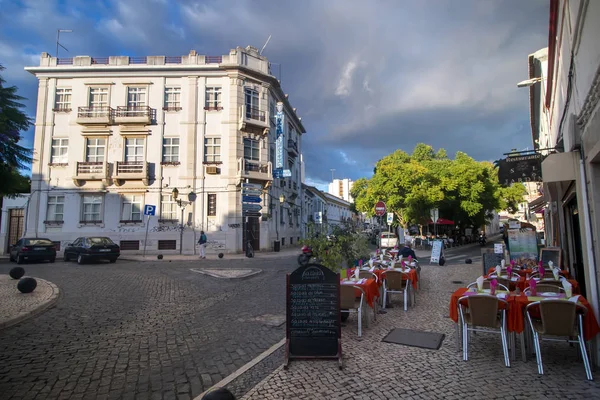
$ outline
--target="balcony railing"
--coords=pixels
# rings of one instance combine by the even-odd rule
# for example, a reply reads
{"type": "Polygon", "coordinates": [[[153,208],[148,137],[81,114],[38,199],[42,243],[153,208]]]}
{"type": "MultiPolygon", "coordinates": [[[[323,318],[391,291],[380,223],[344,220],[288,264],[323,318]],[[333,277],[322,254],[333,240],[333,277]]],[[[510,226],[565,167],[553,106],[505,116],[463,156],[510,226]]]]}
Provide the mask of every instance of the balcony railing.
{"type": "Polygon", "coordinates": [[[255,120],[263,122],[267,121],[266,120],[266,115],[265,111],[260,110],[259,108],[246,105],[245,108],[245,117],[246,119],[255,120]]]}
{"type": "Polygon", "coordinates": [[[134,123],[151,124],[153,117],[153,109],[147,106],[118,106],[115,115],[115,123],[134,123]]]}
{"type": "Polygon", "coordinates": [[[88,106],[86,107],[78,107],[77,119],[77,123],[82,124],[103,124],[107,125],[112,124],[113,120],[114,113],[114,109],[110,107],[106,106],[88,106]]]}
{"type": "Polygon", "coordinates": [[[242,178],[265,180],[271,181],[273,179],[272,174],[272,166],[271,162],[263,162],[245,159],[246,158],[238,158],[238,176],[242,178]]]}
{"type": "Polygon", "coordinates": [[[145,185],[147,185],[148,173],[147,162],[143,161],[117,161],[116,164],[114,179],[116,184],[119,185],[124,183],[120,181],[127,180],[143,180],[145,185]]]}
{"type": "Polygon", "coordinates": [[[110,64],[109,63],[109,57],[92,57],[91,60],[91,64],[106,65],[110,64]]]}
{"type": "Polygon", "coordinates": [[[205,56],[205,62],[206,64],[217,63],[219,64],[222,63],[222,56],[205,56]]]}
{"type": "Polygon", "coordinates": [[[239,129],[241,130],[264,134],[268,133],[268,129],[270,126],[269,122],[267,119],[267,115],[265,111],[247,104],[240,108],[241,117],[240,115],[240,125],[239,129]]]}
{"type": "Polygon", "coordinates": [[[288,154],[292,156],[297,156],[299,153],[298,149],[297,142],[291,139],[288,139],[288,154]]]}
{"type": "Polygon", "coordinates": [[[103,180],[105,184],[108,184],[107,163],[104,161],[97,162],[77,162],[76,167],[75,176],[72,178],[76,186],[82,186],[86,181],[95,180],[103,180]]]}

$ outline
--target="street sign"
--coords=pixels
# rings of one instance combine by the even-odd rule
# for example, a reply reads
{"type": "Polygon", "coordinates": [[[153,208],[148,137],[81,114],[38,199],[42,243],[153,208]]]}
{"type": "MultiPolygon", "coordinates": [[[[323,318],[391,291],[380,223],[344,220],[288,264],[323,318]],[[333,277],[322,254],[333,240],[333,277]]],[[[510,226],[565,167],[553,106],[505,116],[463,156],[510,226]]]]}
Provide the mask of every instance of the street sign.
{"type": "Polygon", "coordinates": [[[247,203],[261,203],[262,201],[261,197],[248,195],[243,195],[242,198],[242,202],[247,203]]]}
{"type": "Polygon", "coordinates": [[[262,208],[262,206],[258,204],[254,204],[244,203],[242,205],[242,210],[245,211],[253,211],[257,212],[261,210],[262,208]]]}
{"type": "Polygon", "coordinates": [[[375,206],[375,212],[376,216],[380,217],[384,215],[385,215],[386,211],[387,211],[385,203],[382,201],[378,201],[375,206]]]}
{"type": "Polygon", "coordinates": [[[435,208],[430,211],[430,215],[433,223],[435,224],[439,218],[439,209],[435,208]]]}
{"type": "Polygon", "coordinates": [[[315,212],[314,214],[314,218],[313,218],[315,223],[320,224],[322,223],[322,212],[315,212]]]}
{"type": "Polygon", "coordinates": [[[263,215],[259,212],[249,211],[244,211],[243,214],[243,216],[248,217],[260,217],[263,215]]]}
{"type": "Polygon", "coordinates": [[[242,188],[247,189],[251,189],[255,190],[262,191],[263,187],[261,184],[245,183],[244,181],[242,184],[242,188]]]}
{"type": "Polygon", "coordinates": [[[283,178],[283,170],[281,168],[277,168],[273,170],[273,177],[276,178],[283,178]]]}
{"type": "Polygon", "coordinates": [[[290,177],[292,176],[291,171],[292,170],[285,169],[282,171],[282,175],[285,179],[286,177],[290,177]]]}
{"type": "Polygon", "coordinates": [[[144,210],[144,215],[150,216],[154,216],[156,212],[156,206],[154,205],[145,205],[144,210]]]}
{"type": "Polygon", "coordinates": [[[391,225],[393,222],[394,214],[392,212],[388,212],[387,215],[387,221],[388,225],[391,225]]]}
{"type": "Polygon", "coordinates": [[[263,192],[260,190],[246,188],[242,188],[242,195],[259,196],[261,196],[263,192]]]}

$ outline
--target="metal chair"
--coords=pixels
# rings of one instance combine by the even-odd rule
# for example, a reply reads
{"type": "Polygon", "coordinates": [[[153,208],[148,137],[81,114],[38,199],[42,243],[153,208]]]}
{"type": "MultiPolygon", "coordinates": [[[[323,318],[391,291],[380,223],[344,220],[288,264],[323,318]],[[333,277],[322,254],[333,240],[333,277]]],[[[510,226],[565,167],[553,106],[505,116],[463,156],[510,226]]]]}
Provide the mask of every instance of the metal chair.
{"type": "MultiPolygon", "coordinates": [[[[508,293],[509,289],[507,286],[506,286],[500,283],[498,283],[497,289],[500,290],[507,291],[508,293]]],[[[490,289],[490,281],[489,279],[483,281],[483,289],[490,289]]],[[[477,287],[477,282],[474,282],[470,284],[466,287],[469,289],[473,287],[477,287]]]]}
{"type": "Polygon", "coordinates": [[[387,306],[388,293],[402,293],[404,297],[404,311],[407,311],[408,293],[411,289],[411,282],[407,274],[403,273],[399,271],[385,271],[382,276],[383,281],[384,279],[383,288],[384,293],[383,296],[383,308],[387,306]]]}
{"type": "MultiPolygon", "coordinates": [[[[564,288],[553,284],[539,283],[537,284],[536,285],[536,291],[541,293],[545,292],[560,293],[565,293],[564,288]]],[[[524,294],[528,296],[530,296],[531,290],[530,286],[524,290],[524,294]]]]}
{"type": "Polygon", "coordinates": [[[587,380],[593,380],[590,364],[583,334],[583,319],[587,312],[587,308],[580,304],[567,300],[543,300],[545,301],[533,302],[526,307],[526,313],[530,328],[533,334],[534,344],[539,375],[544,375],[541,353],[540,340],[553,341],[557,341],[561,342],[566,339],[558,339],[544,338],[541,336],[548,336],[567,337],[568,343],[579,343],[580,349],[584,364],[587,380]],[[538,307],[542,319],[535,319],[531,316],[532,309],[538,307]],[[570,337],[577,337],[574,341],[570,337]]]}
{"type": "Polygon", "coordinates": [[[462,326],[463,346],[463,360],[468,361],[468,331],[478,332],[500,333],[505,363],[506,367],[510,367],[510,362],[506,329],[506,310],[508,306],[507,302],[494,296],[483,294],[478,295],[466,296],[459,299],[459,309],[462,326]],[[498,303],[500,302],[504,304],[504,309],[499,310],[498,303]],[[467,306],[463,305],[467,302],[467,306]]]}
{"type": "Polygon", "coordinates": [[[358,337],[362,337],[362,321],[363,315],[364,293],[360,287],[351,285],[340,285],[340,310],[345,311],[351,313],[358,313],[358,337]],[[360,290],[361,294],[360,299],[357,303],[356,299],[355,292],[356,289],[360,290]]]}

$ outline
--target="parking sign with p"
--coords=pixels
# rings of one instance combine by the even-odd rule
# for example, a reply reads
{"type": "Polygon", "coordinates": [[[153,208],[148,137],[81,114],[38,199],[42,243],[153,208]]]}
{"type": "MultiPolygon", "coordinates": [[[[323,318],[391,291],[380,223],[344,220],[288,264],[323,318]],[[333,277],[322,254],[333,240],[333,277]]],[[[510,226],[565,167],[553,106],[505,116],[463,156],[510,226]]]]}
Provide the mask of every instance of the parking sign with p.
{"type": "Polygon", "coordinates": [[[156,211],[156,206],[154,205],[145,205],[144,210],[144,215],[150,216],[154,216],[156,211]]]}

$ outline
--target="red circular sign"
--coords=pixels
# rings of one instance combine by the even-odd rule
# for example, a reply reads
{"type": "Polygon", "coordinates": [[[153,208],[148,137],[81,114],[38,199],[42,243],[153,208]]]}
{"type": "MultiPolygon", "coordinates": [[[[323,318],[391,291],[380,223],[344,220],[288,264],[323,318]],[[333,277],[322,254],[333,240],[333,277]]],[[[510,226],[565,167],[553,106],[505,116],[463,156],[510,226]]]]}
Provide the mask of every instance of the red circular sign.
{"type": "Polygon", "coordinates": [[[380,217],[386,214],[386,206],[384,202],[382,201],[378,201],[375,206],[375,214],[380,217]]]}

